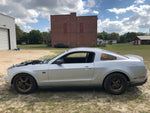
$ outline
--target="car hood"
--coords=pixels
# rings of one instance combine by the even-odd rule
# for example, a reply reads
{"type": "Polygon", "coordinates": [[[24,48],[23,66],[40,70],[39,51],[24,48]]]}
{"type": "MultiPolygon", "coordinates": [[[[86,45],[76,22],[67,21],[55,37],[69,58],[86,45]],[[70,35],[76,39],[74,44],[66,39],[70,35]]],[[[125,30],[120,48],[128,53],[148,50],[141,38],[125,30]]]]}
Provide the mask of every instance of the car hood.
{"type": "Polygon", "coordinates": [[[49,57],[48,59],[44,59],[34,60],[26,61],[19,64],[14,65],[8,68],[9,69],[16,67],[18,67],[30,65],[43,64],[47,64],[51,59],[49,57]]]}

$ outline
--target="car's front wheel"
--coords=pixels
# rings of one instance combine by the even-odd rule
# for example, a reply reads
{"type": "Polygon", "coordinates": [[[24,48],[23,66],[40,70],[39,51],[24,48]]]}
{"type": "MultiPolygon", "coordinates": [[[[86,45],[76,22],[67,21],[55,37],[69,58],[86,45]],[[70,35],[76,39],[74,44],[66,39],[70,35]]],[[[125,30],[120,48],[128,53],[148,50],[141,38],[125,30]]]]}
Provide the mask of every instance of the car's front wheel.
{"type": "Polygon", "coordinates": [[[127,87],[127,80],[125,76],[123,74],[119,73],[113,73],[111,74],[105,79],[104,84],[104,89],[108,92],[112,94],[116,94],[117,95],[121,94],[125,92],[127,87]]]}
{"type": "Polygon", "coordinates": [[[33,79],[34,78],[27,74],[19,74],[21,75],[17,75],[14,79],[13,84],[15,90],[19,93],[23,94],[27,94],[33,92],[35,90],[36,86],[35,80],[33,79]]]}

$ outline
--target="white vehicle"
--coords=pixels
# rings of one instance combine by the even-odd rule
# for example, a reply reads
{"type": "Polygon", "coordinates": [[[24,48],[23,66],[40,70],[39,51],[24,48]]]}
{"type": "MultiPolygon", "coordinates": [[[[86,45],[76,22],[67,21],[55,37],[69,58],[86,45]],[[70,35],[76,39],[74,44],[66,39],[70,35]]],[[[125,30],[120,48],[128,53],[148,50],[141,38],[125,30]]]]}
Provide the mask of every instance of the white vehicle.
{"type": "Polygon", "coordinates": [[[75,48],[64,52],[57,56],[51,59],[47,59],[28,61],[8,68],[8,74],[4,76],[4,78],[7,84],[14,87],[17,92],[22,93],[24,94],[33,92],[37,87],[54,86],[103,86],[106,91],[112,94],[119,94],[124,93],[128,85],[140,85],[144,84],[147,80],[147,71],[145,66],[143,62],[143,58],[139,56],[133,55],[124,55],[126,56],[119,55],[115,53],[100,49],[96,48],[75,48]]]}

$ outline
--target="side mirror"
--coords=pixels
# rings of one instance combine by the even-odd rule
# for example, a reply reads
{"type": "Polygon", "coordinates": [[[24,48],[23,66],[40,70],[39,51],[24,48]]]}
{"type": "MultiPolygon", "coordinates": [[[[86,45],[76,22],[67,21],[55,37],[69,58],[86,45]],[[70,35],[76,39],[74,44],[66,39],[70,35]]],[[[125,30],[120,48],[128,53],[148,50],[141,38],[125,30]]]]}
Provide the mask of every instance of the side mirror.
{"type": "Polygon", "coordinates": [[[57,61],[56,59],[56,64],[60,65],[64,62],[63,59],[58,59],[57,61]]]}

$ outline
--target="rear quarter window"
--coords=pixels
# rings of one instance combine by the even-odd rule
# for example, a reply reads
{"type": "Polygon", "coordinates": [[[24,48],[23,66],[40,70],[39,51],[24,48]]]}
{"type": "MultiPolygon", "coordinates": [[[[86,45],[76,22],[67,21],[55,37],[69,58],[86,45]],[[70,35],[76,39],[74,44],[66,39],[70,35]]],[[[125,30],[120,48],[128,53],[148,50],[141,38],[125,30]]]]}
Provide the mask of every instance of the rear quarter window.
{"type": "Polygon", "coordinates": [[[101,56],[101,58],[99,59],[104,60],[116,60],[118,58],[114,56],[109,54],[102,53],[101,56]]]}

